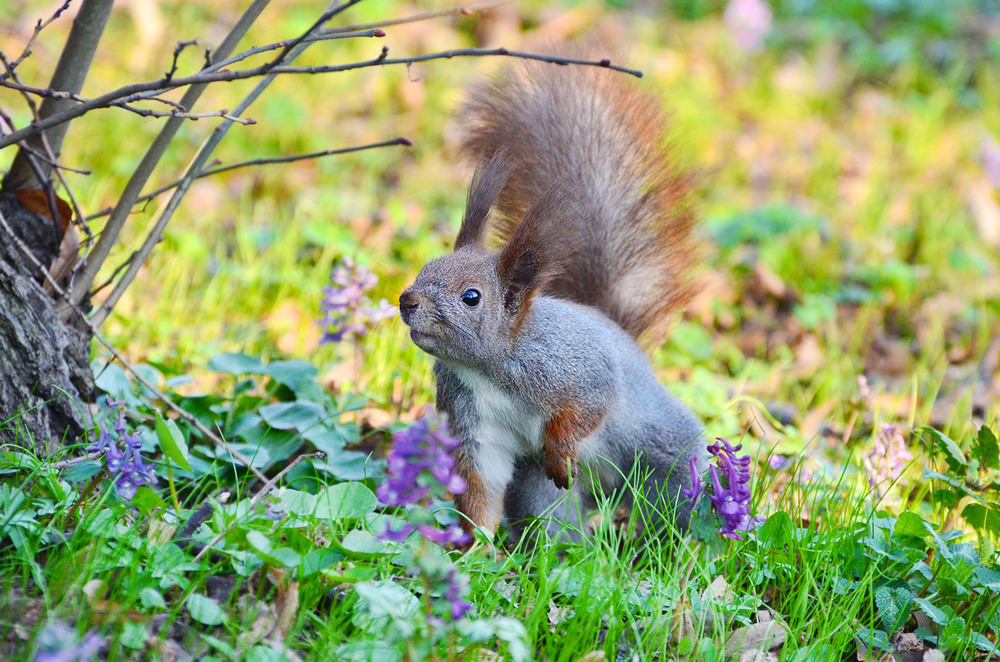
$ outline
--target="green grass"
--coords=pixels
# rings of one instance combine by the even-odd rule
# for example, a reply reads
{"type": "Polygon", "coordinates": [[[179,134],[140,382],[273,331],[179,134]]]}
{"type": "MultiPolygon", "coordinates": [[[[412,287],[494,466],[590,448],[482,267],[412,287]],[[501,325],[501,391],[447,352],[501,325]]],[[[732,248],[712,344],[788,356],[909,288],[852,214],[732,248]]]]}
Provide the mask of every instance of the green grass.
{"type": "MultiPolygon", "coordinates": [[[[962,484],[999,479],[960,463],[919,427],[932,426],[956,441],[969,458],[977,429],[997,422],[995,343],[1000,325],[1000,252],[984,239],[970,194],[986,180],[978,158],[984,135],[1000,136],[1000,85],[995,58],[938,68],[919,58],[873,72],[849,50],[814,36],[798,51],[779,39],[756,57],[738,53],[716,12],[689,23],[664,12],[581,4],[563,8],[584,26],[620,21],[628,62],[647,71],[642,84],[671,109],[676,158],[697,172],[706,258],[695,269],[704,289],[653,359],[662,381],[703,419],[711,435],[741,440],[755,457],[755,506],[769,521],[745,542],[723,542],[706,517],[695,541],[653,551],[608,527],[587,543],[507,550],[484,541],[450,560],[470,579],[469,599],[484,620],[506,615],[522,622],[533,659],[576,660],[594,651],[714,661],[734,632],[766,608],[789,628],[781,660],[852,660],[861,629],[890,632],[902,586],[932,607],[910,604],[905,630],[928,625],[951,660],[982,658],[999,630],[995,525],[974,527],[961,516],[972,495],[948,502],[946,480],[925,478],[925,467],[962,484]],[[915,459],[879,502],[871,493],[862,464],[883,421],[901,426],[915,459]],[[797,457],[793,470],[767,468],[772,453],[797,457]],[[731,597],[708,597],[721,577],[731,597]]],[[[362,581],[423,595],[423,581],[406,570],[422,548],[413,540],[395,549],[373,540],[390,516],[363,495],[350,514],[269,517],[265,506],[287,507],[291,492],[348,484],[356,496],[376,487],[382,468],[359,472],[358,451],[384,451],[389,434],[434,400],[431,361],[413,346],[398,319],[382,324],[356,347],[318,345],[319,302],[333,262],[350,255],[381,277],[373,296],[393,301],[426,261],[448,250],[460,218],[467,175],[448,160],[450,114],[467,84],[499,63],[458,59],[413,67],[279,80],[251,111],[258,125],[233,129],[216,155],[225,162],[340,147],[406,134],[416,146],[237,172],[199,182],[167,230],[163,241],[103,329],[111,341],[211,428],[217,426],[270,476],[305,451],[328,450],[329,462],[302,461],[257,508],[247,506],[261,486],[182,422],[193,470],[172,469],[181,509],[175,512],[165,474],[129,508],[115,497],[93,461],[57,472],[50,461],[78,455],[83,442],[51,460],[6,447],[0,459],[0,586],[7,616],[0,617],[4,657],[26,658],[47,618],[58,617],[110,641],[110,659],[137,659],[147,645],[224,658],[276,659],[285,644],[303,659],[328,659],[339,646],[376,639],[407,619],[375,621],[353,586],[362,581]],[[301,383],[215,368],[208,361],[223,352],[309,362],[317,373],[301,383]],[[203,559],[167,534],[211,498],[219,504],[193,538],[196,545],[227,533],[203,559]],[[271,430],[272,405],[300,403],[322,408],[320,420],[271,430]]],[[[82,206],[90,212],[111,204],[160,124],[112,110],[74,122],[62,160],[96,173],[69,176],[82,206]]],[[[127,14],[115,13],[109,31],[120,50],[102,49],[83,94],[162,74],[172,40],[217,33],[217,9],[198,2],[160,5],[166,34],[161,51],[148,47],[127,14]]],[[[386,30],[394,55],[474,44],[476,28],[507,30],[502,19],[461,18],[386,30]]],[[[151,423],[163,406],[111,368],[98,381],[103,392],[127,399],[131,425],[146,429],[146,451],[165,461],[151,423]]],[[[316,7],[277,7],[247,42],[281,39],[309,25],[316,7]]],[[[212,125],[188,123],[154,179],[158,185],[177,176],[212,125]]],[[[371,57],[382,41],[317,44],[302,61],[308,64],[371,57]]],[[[66,29],[54,25],[22,67],[25,80],[43,82],[66,29]]],[[[137,246],[160,201],[136,213],[105,275],[137,246]]],[[[555,9],[527,2],[513,10],[518,23],[504,45],[515,47],[524,30],[545,23],[555,9]]],[[[350,21],[365,22],[411,11],[390,2],[363,2],[351,10],[350,21]]],[[[203,108],[232,107],[249,87],[210,87],[203,108]]],[[[434,654],[473,659],[462,637],[439,642],[434,654]]],[[[27,116],[16,97],[3,90],[0,105],[22,124],[27,116]]],[[[487,637],[485,647],[510,656],[512,648],[487,637]]],[[[191,50],[182,66],[195,67],[200,56],[191,50]]]]}

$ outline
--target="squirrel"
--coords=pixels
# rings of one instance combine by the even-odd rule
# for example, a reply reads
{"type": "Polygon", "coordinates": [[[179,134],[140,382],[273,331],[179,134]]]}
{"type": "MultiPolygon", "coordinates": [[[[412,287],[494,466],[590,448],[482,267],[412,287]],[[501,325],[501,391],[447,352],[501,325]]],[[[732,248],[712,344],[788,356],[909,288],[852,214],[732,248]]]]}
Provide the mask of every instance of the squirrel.
{"type": "Polygon", "coordinates": [[[414,343],[436,358],[437,408],[447,413],[451,431],[460,441],[455,464],[468,486],[453,499],[471,531],[475,525],[496,532],[503,518],[510,524],[532,515],[549,514],[573,527],[582,519],[559,500],[574,494],[583,503],[594,504],[592,489],[621,497],[626,478],[638,469],[642,494],[658,509],[651,525],[664,530],[669,519],[681,531],[687,527],[692,503],[681,494],[706,467],[707,453],[700,420],[657,381],[644,350],[662,344],[673,316],[693,292],[687,276],[695,250],[689,178],[676,166],[666,141],[666,119],[657,102],[611,70],[526,62],[472,87],[457,115],[460,159],[477,165],[469,187],[466,208],[453,252],[427,263],[400,297],[400,313],[414,343]],[[490,248],[489,233],[499,239],[500,249],[490,248]]]}

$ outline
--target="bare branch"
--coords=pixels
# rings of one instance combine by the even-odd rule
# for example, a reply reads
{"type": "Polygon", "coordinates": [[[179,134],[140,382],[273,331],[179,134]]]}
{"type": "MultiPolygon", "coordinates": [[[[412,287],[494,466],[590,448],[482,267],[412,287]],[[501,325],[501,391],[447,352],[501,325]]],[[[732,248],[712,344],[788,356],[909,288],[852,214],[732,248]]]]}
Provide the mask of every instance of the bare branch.
{"type": "Polygon", "coordinates": [[[403,24],[423,21],[443,16],[459,14],[470,15],[479,11],[484,11],[499,6],[512,3],[517,0],[486,0],[488,1],[462,7],[456,7],[422,13],[400,18],[387,20],[371,23],[346,26],[325,30],[322,34],[336,34],[340,32],[349,32],[373,28],[380,28],[403,24]]]}
{"type": "Polygon", "coordinates": [[[0,213],[0,227],[10,236],[12,240],[33,265],[37,267],[54,291],[65,301],[99,341],[103,344],[117,361],[124,367],[147,389],[172,410],[191,424],[218,447],[223,449],[261,480],[266,482],[266,476],[252,465],[252,461],[228,445],[225,441],[202,424],[198,419],[176,404],[132,366],[104,336],[97,327],[77,305],[71,301],[67,293],[50,274],[33,253],[15,233],[2,213],[0,213]]]}
{"type": "MultiPolygon", "coordinates": [[[[231,127],[233,122],[225,121],[217,126],[198,151],[167,204],[160,210],[152,228],[122,277],[99,307],[91,315],[92,321],[97,324],[102,323],[135,277],[151,251],[158,242],[166,225],[180,204],[191,184],[205,166],[211,154],[231,127]]],[[[238,105],[234,112],[238,115],[244,113],[275,78],[277,74],[267,73],[238,105]]],[[[308,32],[288,51],[283,50],[280,56],[264,67],[273,67],[273,63],[280,59],[291,62],[310,45],[304,42],[304,37],[309,37],[308,32]]],[[[349,0],[345,3],[338,6],[332,4],[323,14],[323,22],[360,0],[349,0]]],[[[309,30],[318,29],[323,23],[318,21],[309,30]]]]}
{"type": "MultiPolygon", "coordinates": [[[[75,272],[70,288],[72,300],[58,304],[60,317],[67,320],[70,315],[69,304],[77,305],[86,298],[97,274],[113,247],[135,201],[184,120],[175,116],[166,120],[162,129],[146,152],[124,188],[116,206],[96,243],[88,254],[86,260],[79,263],[84,266],[81,272],[75,272]]],[[[213,54],[212,59],[223,59],[229,56],[263,10],[271,0],[254,0],[240,17],[213,54]]],[[[181,103],[189,111],[204,91],[205,85],[191,85],[182,98],[181,103]]]]}
{"type": "Polygon", "coordinates": [[[0,81],[12,76],[17,67],[28,57],[31,55],[31,49],[39,34],[43,30],[60,17],[68,8],[73,0],[67,0],[46,20],[43,22],[40,18],[34,28],[33,32],[25,46],[20,56],[10,63],[7,74],[0,74],[0,81]]]}
{"type": "Polygon", "coordinates": [[[178,41],[173,53],[171,66],[165,75],[165,80],[171,80],[177,71],[178,65],[178,59],[183,50],[190,46],[196,45],[200,44],[198,39],[187,41],[178,41]]]}
{"type": "Polygon", "coordinates": [[[473,48],[456,49],[403,58],[387,58],[387,50],[374,59],[338,65],[323,65],[304,67],[281,65],[269,67],[265,65],[245,70],[202,71],[191,76],[176,78],[168,82],[161,80],[128,85],[69,109],[57,117],[53,116],[0,139],[0,149],[58,123],[69,121],[96,108],[106,107],[120,101],[127,103],[150,97],[149,92],[161,93],[167,89],[218,82],[229,82],[264,76],[270,74],[309,74],[336,73],[382,65],[407,64],[460,57],[502,56],[540,61],[560,65],[570,65],[591,66],[610,69],[641,78],[643,72],[613,64],[609,59],[589,60],[510,50],[502,47],[489,49],[473,48]]]}
{"type": "MultiPolygon", "coordinates": [[[[288,156],[260,158],[238,162],[201,171],[194,179],[197,179],[245,167],[282,163],[286,163],[354,152],[370,149],[397,145],[412,146],[412,141],[404,136],[390,140],[345,148],[288,156]]],[[[140,197],[136,200],[137,204],[151,200],[161,194],[177,187],[185,179],[181,178],[140,197]]],[[[85,217],[89,221],[111,214],[112,208],[109,207],[85,217]]]]}

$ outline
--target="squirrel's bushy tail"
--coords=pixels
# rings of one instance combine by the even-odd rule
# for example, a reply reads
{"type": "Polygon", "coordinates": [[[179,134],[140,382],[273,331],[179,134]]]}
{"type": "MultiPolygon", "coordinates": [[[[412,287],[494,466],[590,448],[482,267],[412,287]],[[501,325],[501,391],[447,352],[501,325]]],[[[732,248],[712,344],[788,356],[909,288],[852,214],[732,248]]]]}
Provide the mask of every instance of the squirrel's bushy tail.
{"type": "Polygon", "coordinates": [[[674,312],[691,296],[688,271],[693,259],[693,213],[689,203],[690,181],[675,165],[666,142],[666,118],[655,100],[632,85],[626,74],[593,67],[555,65],[541,62],[522,62],[490,80],[473,86],[456,119],[461,133],[459,155],[472,164],[503,150],[512,162],[513,172],[498,201],[496,230],[505,242],[531,207],[548,191],[559,184],[579,223],[579,243],[558,274],[545,286],[545,293],[594,306],[616,321],[634,338],[648,345],[661,342],[674,312]]]}

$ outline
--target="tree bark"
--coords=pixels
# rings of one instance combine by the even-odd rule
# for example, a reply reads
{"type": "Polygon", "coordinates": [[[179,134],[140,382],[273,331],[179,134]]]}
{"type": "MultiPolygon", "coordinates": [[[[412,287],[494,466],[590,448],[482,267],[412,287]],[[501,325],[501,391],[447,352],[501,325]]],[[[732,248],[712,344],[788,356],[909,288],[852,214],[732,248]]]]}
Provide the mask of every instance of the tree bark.
{"type": "MultiPolygon", "coordinates": [[[[5,231],[0,229],[0,365],[0,443],[14,443],[41,453],[50,453],[60,447],[62,438],[76,438],[82,433],[86,419],[81,403],[89,400],[93,387],[93,378],[88,362],[90,334],[60,320],[55,310],[54,301],[39,283],[35,267],[5,231]]],[[[23,208],[10,193],[0,193],[0,212],[20,236],[24,228],[37,227],[45,219],[23,208]]]]}
{"type": "MultiPolygon", "coordinates": [[[[82,403],[90,400],[94,379],[88,361],[91,336],[87,327],[76,328],[72,319],[64,322],[56,312],[55,301],[42,287],[38,268],[5,229],[0,229],[0,443],[14,443],[43,454],[55,451],[65,437],[75,439],[83,432],[86,419],[82,403]]],[[[45,190],[51,186],[52,165],[41,159],[33,159],[28,151],[20,148],[0,190],[0,210],[14,235],[46,269],[58,253],[62,230],[59,221],[27,210],[16,198],[16,191],[26,188],[45,190]]],[[[113,0],[83,0],[49,86],[59,91],[80,92],[113,5],[113,0]]],[[[49,149],[57,158],[69,124],[58,125],[43,133],[49,149]]],[[[43,119],[75,101],[45,98],[38,112],[43,119]]],[[[28,146],[41,153],[47,152],[41,135],[26,141],[28,146]]]]}

